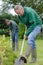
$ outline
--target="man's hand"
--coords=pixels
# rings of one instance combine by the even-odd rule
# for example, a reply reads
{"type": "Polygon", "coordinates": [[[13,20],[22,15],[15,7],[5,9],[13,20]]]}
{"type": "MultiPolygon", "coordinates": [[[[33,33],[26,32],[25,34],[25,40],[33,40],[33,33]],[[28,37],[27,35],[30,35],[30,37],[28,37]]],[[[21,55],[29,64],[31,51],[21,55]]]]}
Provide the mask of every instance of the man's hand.
{"type": "Polygon", "coordinates": [[[24,39],[28,38],[27,37],[24,33],[24,39]]]}

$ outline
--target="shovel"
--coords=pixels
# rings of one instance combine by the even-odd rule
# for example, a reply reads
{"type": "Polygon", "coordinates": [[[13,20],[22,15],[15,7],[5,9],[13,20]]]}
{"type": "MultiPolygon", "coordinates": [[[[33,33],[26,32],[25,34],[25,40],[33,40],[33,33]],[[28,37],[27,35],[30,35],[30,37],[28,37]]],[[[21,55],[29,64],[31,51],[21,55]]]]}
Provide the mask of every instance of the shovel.
{"type": "Polygon", "coordinates": [[[12,35],[10,33],[10,47],[12,50],[12,35]]]}
{"type": "Polygon", "coordinates": [[[21,50],[20,53],[20,57],[17,59],[16,60],[14,65],[24,65],[22,64],[27,63],[27,60],[25,56],[22,56],[23,49],[24,45],[25,39],[23,39],[22,44],[21,50]]]}

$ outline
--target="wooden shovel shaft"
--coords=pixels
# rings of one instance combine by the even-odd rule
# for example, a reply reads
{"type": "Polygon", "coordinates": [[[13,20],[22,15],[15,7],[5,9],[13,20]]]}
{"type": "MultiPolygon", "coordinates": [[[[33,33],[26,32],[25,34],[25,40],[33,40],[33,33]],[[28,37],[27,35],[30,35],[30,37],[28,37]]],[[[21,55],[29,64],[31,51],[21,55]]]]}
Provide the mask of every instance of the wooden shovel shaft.
{"type": "Polygon", "coordinates": [[[22,54],[24,45],[25,39],[23,39],[22,44],[21,50],[20,53],[20,57],[22,54]]]}
{"type": "Polygon", "coordinates": [[[12,35],[10,35],[10,48],[12,48],[12,35]]]}

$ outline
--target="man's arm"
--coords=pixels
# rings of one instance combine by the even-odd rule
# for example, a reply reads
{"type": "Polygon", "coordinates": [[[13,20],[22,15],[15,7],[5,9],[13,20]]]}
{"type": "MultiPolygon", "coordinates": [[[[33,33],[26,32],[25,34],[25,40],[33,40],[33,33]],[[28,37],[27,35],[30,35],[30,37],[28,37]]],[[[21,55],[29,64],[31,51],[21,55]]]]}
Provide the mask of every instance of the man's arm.
{"type": "Polygon", "coordinates": [[[32,24],[27,30],[25,34],[27,36],[32,32],[36,25],[34,24],[32,24]]]}
{"type": "Polygon", "coordinates": [[[25,24],[25,27],[24,39],[28,38],[27,37],[25,34],[26,34],[27,28],[25,24]]]}
{"type": "Polygon", "coordinates": [[[28,12],[29,21],[31,24],[31,25],[27,30],[25,34],[27,36],[32,32],[36,25],[36,21],[35,18],[34,13],[30,12],[28,12]]]}
{"type": "Polygon", "coordinates": [[[25,27],[25,34],[27,30],[26,24],[25,27]]]}
{"type": "Polygon", "coordinates": [[[12,34],[12,33],[10,29],[9,31],[10,37],[12,34]]]}

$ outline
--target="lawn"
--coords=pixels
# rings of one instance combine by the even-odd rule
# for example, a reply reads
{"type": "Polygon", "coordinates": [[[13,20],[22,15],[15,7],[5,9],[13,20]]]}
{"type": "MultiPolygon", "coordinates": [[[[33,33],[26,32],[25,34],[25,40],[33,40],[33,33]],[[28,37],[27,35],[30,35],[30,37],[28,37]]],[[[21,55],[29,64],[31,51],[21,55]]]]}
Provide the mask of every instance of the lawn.
{"type": "MultiPolygon", "coordinates": [[[[10,39],[11,38],[7,37],[4,39],[1,35],[0,37],[0,60],[2,60],[3,65],[14,65],[14,62],[15,60],[19,55],[22,42],[23,41],[19,39],[19,43],[18,41],[19,45],[19,51],[17,52],[14,51],[13,53],[11,49],[10,39]]],[[[29,64],[29,62],[31,58],[31,55],[28,59],[28,63],[24,65],[43,65],[43,40],[36,40],[37,50],[37,62],[32,64],[29,64]]],[[[26,49],[27,45],[27,41],[25,41],[24,50],[23,49],[23,54],[25,54],[26,49]]],[[[1,65],[1,64],[0,63],[0,65],[1,65]]]]}

